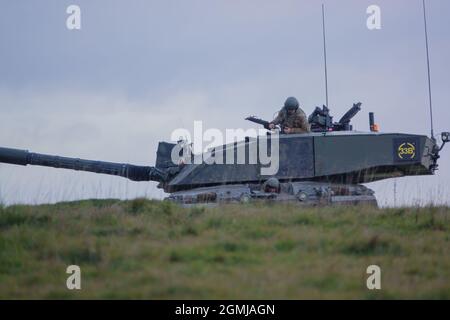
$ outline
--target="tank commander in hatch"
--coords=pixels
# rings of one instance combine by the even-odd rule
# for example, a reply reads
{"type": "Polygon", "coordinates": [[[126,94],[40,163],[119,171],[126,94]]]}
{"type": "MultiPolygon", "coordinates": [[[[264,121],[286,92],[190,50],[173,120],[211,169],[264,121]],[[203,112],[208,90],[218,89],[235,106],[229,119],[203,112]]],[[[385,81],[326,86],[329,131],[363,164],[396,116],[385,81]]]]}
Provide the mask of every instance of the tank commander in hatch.
{"type": "Polygon", "coordinates": [[[262,191],[268,193],[280,193],[281,189],[280,183],[278,179],[274,177],[272,177],[263,183],[262,187],[262,191]]]}
{"type": "Polygon", "coordinates": [[[269,124],[269,128],[271,129],[275,128],[276,125],[280,125],[283,133],[289,134],[296,133],[301,133],[310,132],[310,126],[307,119],[306,115],[302,109],[300,108],[298,100],[294,97],[290,97],[285,100],[284,106],[278,113],[277,117],[269,124]]]}

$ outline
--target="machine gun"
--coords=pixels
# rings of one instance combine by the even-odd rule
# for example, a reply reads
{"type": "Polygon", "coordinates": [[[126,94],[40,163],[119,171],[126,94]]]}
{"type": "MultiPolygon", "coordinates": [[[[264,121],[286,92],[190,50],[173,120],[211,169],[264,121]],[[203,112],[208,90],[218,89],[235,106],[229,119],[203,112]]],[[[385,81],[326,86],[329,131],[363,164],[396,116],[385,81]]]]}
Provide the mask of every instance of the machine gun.
{"type": "Polygon", "coordinates": [[[263,120],[254,116],[250,116],[244,119],[261,125],[265,128],[265,129],[270,130],[269,126],[270,122],[268,121],[263,120]]]}
{"type": "MultiPolygon", "coordinates": [[[[271,129],[269,126],[269,125],[271,122],[264,120],[261,119],[254,116],[250,116],[244,119],[258,124],[263,125],[264,128],[268,130],[272,130],[271,129]]],[[[276,129],[280,131],[282,133],[284,133],[284,128],[279,125],[275,125],[274,129],[276,129]]]]}
{"type": "Polygon", "coordinates": [[[315,132],[338,131],[347,131],[352,130],[352,126],[350,124],[351,119],[361,110],[361,102],[353,104],[353,105],[342,117],[337,123],[332,121],[333,117],[329,113],[329,109],[324,105],[321,110],[318,106],[308,118],[308,122],[310,123],[311,127],[311,131],[315,132]]]}

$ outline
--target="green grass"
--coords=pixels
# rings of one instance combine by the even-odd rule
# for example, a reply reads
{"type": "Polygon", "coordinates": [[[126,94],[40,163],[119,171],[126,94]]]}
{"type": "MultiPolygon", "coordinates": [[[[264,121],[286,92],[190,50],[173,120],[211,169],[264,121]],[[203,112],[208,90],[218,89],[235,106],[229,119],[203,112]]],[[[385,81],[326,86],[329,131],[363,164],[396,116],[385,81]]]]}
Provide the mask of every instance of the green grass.
{"type": "Polygon", "coordinates": [[[380,209],[365,207],[302,208],[292,205],[230,205],[213,208],[182,208],[171,203],[139,199],[131,201],[95,200],[60,203],[53,205],[0,207],[0,298],[13,299],[34,298],[55,299],[91,298],[182,299],[291,299],[314,298],[370,299],[413,298],[450,299],[450,207],[380,209]],[[69,291],[66,287],[66,267],[72,264],[80,265],[82,272],[82,291],[69,291]],[[382,289],[373,291],[366,289],[366,267],[372,264],[380,265],[382,272],[382,289]]]}

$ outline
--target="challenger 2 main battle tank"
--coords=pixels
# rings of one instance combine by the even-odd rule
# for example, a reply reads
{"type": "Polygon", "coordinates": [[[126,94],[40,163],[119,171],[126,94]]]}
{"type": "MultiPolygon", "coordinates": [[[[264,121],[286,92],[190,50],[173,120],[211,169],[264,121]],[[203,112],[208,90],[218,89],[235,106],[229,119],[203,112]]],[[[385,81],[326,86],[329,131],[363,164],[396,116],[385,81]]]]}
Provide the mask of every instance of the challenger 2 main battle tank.
{"type": "MultiPolygon", "coordinates": [[[[185,151],[186,142],[175,143],[159,142],[155,166],[138,166],[130,164],[106,162],[40,154],[18,149],[0,148],[0,163],[19,165],[34,165],[92,172],[120,176],[135,181],[157,181],[159,187],[169,194],[167,200],[186,205],[257,201],[293,202],[306,205],[357,204],[363,203],[378,205],[373,191],[362,184],[394,177],[435,174],[439,154],[450,135],[447,131],[442,133],[442,144],[438,146],[436,140],[425,135],[398,133],[379,133],[370,113],[370,132],[353,131],[349,120],[360,110],[361,103],[357,103],[337,122],[333,122],[327,107],[316,108],[309,118],[311,132],[299,134],[286,134],[270,131],[265,135],[254,137],[246,137],[241,141],[216,147],[201,156],[201,162],[194,160],[200,156],[185,151]],[[270,165],[261,158],[261,146],[266,146],[273,159],[277,156],[277,170],[267,173],[270,165]],[[207,161],[220,152],[235,161],[223,163],[207,161]],[[239,151],[244,157],[244,161],[238,161],[239,151]],[[178,160],[174,161],[174,153],[178,160]]],[[[250,116],[247,120],[262,124],[267,128],[268,122],[250,116]]]]}

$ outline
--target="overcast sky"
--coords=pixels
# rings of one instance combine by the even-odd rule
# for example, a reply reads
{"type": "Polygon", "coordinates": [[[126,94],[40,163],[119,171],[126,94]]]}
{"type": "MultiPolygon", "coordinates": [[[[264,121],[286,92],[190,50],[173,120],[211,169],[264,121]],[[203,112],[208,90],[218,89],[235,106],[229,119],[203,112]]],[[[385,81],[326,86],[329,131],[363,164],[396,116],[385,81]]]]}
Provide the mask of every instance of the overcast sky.
{"type": "MultiPolygon", "coordinates": [[[[0,146],[29,149],[37,152],[140,164],[154,164],[158,140],[170,140],[170,133],[177,128],[193,129],[193,120],[203,120],[205,128],[245,128],[256,127],[242,119],[251,114],[270,119],[288,96],[296,95],[307,114],[324,101],[321,5],[319,1],[227,0],[147,1],[43,0],[38,2],[22,1],[1,1],[0,9],[0,146]],[[68,30],[66,7],[76,3],[81,9],[81,30],[68,30]]],[[[325,0],[328,59],[329,102],[332,113],[338,118],[355,102],[361,101],[363,110],[353,121],[357,130],[368,130],[368,112],[373,111],[382,131],[429,134],[429,121],[422,7],[422,0],[325,0]],[[381,30],[368,30],[366,8],[373,3],[381,7],[381,30]]],[[[0,200],[4,203],[37,203],[96,197],[132,198],[138,196],[162,198],[165,194],[156,188],[156,183],[134,183],[122,178],[37,167],[18,167],[0,164],[0,200]]],[[[450,0],[428,0],[427,8],[436,134],[450,129],[449,93],[450,19],[450,0]]],[[[425,203],[430,201],[450,203],[450,151],[450,146],[442,152],[439,170],[435,176],[392,179],[369,184],[382,205],[394,203],[394,180],[397,188],[397,204],[425,203]]]]}

